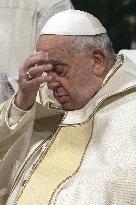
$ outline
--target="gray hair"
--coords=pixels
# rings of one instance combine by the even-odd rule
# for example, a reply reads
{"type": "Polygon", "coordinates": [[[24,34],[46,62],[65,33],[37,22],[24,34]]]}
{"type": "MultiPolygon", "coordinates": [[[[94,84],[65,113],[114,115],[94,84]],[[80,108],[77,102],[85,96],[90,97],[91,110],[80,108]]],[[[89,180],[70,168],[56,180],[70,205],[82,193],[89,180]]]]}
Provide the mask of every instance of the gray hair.
{"type": "Polygon", "coordinates": [[[79,50],[83,52],[85,51],[89,51],[93,49],[94,48],[98,48],[102,49],[109,60],[110,61],[114,60],[116,55],[115,54],[115,53],[112,47],[112,43],[109,38],[107,34],[105,33],[103,34],[99,34],[92,36],[68,36],[68,38],[72,40],[72,47],[74,47],[74,48],[79,50]]]}

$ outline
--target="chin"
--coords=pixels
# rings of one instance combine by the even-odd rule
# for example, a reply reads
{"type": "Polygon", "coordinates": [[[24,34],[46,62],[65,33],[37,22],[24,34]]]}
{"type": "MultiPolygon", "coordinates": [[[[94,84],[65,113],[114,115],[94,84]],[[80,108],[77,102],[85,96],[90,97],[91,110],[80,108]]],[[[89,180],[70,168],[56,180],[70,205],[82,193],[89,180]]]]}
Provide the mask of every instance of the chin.
{"type": "Polygon", "coordinates": [[[78,110],[82,108],[84,106],[79,106],[78,104],[78,106],[71,103],[62,103],[61,106],[63,110],[70,111],[78,110]]]}
{"type": "Polygon", "coordinates": [[[71,105],[71,103],[62,103],[61,106],[63,110],[70,111],[76,110],[75,106],[71,105]]]}

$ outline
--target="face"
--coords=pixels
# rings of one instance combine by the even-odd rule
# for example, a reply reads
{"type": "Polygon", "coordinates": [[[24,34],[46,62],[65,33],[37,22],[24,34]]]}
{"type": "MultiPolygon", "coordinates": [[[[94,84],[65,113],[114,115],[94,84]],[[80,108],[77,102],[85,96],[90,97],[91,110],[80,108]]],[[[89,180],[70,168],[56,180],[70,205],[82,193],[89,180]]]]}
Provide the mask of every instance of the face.
{"type": "Polygon", "coordinates": [[[53,66],[52,70],[47,73],[47,75],[51,75],[53,80],[49,83],[47,85],[49,89],[53,90],[53,94],[55,98],[61,105],[64,110],[76,110],[82,108],[92,97],[96,92],[98,88],[96,84],[96,80],[95,76],[93,72],[93,58],[91,61],[91,57],[88,57],[82,53],[78,50],[72,47],[72,41],[67,39],[65,36],[49,35],[44,35],[39,38],[39,40],[37,44],[37,51],[43,51],[47,52],[50,60],[53,66]]]}

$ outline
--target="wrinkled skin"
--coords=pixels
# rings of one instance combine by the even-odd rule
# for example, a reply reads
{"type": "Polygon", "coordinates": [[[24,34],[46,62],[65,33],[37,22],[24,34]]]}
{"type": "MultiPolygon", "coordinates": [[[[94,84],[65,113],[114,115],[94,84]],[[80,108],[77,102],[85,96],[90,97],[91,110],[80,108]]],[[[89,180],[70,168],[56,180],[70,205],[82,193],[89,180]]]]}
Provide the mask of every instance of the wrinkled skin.
{"type": "Polygon", "coordinates": [[[20,108],[25,110],[29,110],[35,101],[37,92],[41,83],[46,82],[49,89],[53,90],[53,94],[56,99],[61,105],[64,110],[74,110],[82,108],[94,95],[100,88],[103,79],[105,75],[106,66],[106,62],[105,57],[102,52],[98,52],[99,50],[88,53],[82,52],[72,47],[72,41],[64,36],[50,35],[44,35],[39,38],[37,45],[37,53],[29,57],[20,68],[20,89],[17,95],[15,103],[20,108]],[[25,79],[25,74],[28,70],[32,77],[29,81],[25,79]],[[43,71],[47,73],[47,76],[42,76],[43,71]]]}

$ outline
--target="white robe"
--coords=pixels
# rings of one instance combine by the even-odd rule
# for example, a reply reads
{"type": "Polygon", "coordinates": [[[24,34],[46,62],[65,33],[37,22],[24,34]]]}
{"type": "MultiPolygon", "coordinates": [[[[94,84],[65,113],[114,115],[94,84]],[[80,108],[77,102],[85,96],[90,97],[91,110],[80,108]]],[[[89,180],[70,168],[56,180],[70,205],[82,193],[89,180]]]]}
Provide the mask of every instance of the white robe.
{"type": "MultiPolygon", "coordinates": [[[[106,77],[103,84],[105,84],[95,96],[91,99],[87,105],[80,110],[68,112],[66,117],[62,125],[66,126],[70,124],[79,124],[86,121],[93,113],[94,119],[92,139],[88,146],[82,163],[79,170],[67,180],[62,183],[61,187],[58,187],[54,195],[52,202],[53,205],[69,205],[73,204],[78,205],[123,205],[136,204],[136,65],[131,62],[126,56],[125,58],[125,62],[117,71],[115,68],[114,75],[111,71],[106,77]]],[[[0,185],[1,189],[10,188],[6,190],[9,191],[13,180],[13,174],[11,177],[11,171],[7,173],[10,175],[6,177],[6,169],[9,167],[17,171],[17,167],[14,166],[17,159],[21,163],[28,152],[30,145],[30,135],[33,134],[32,138],[34,137],[33,126],[33,122],[35,115],[35,106],[27,113],[20,114],[15,125],[9,126],[8,115],[10,115],[9,110],[11,103],[8,102],[3,109],[1,116],[1,135],[0,140],[2,145],[4,140],[10,144],[14,144],[8,151],[4,158],[3,162],[1,163],[0,180],[3,174],[4,179],[0,185]]],[[[49,112],[44,114],[48,117],[55,117],[56,115],[60,116],[61,111],[57,111],[53,110],[48,110],[49,112]]],[[[51,125],[52,129],[59,123],[51,125]]],[[[40,112],[44,115],[43,111],[40,112]]],[[[0,146],[0,147],[2,151],[2,146],[0,146]]],[[[7,146],[5,150],[6,153],[7,146]]]]}

